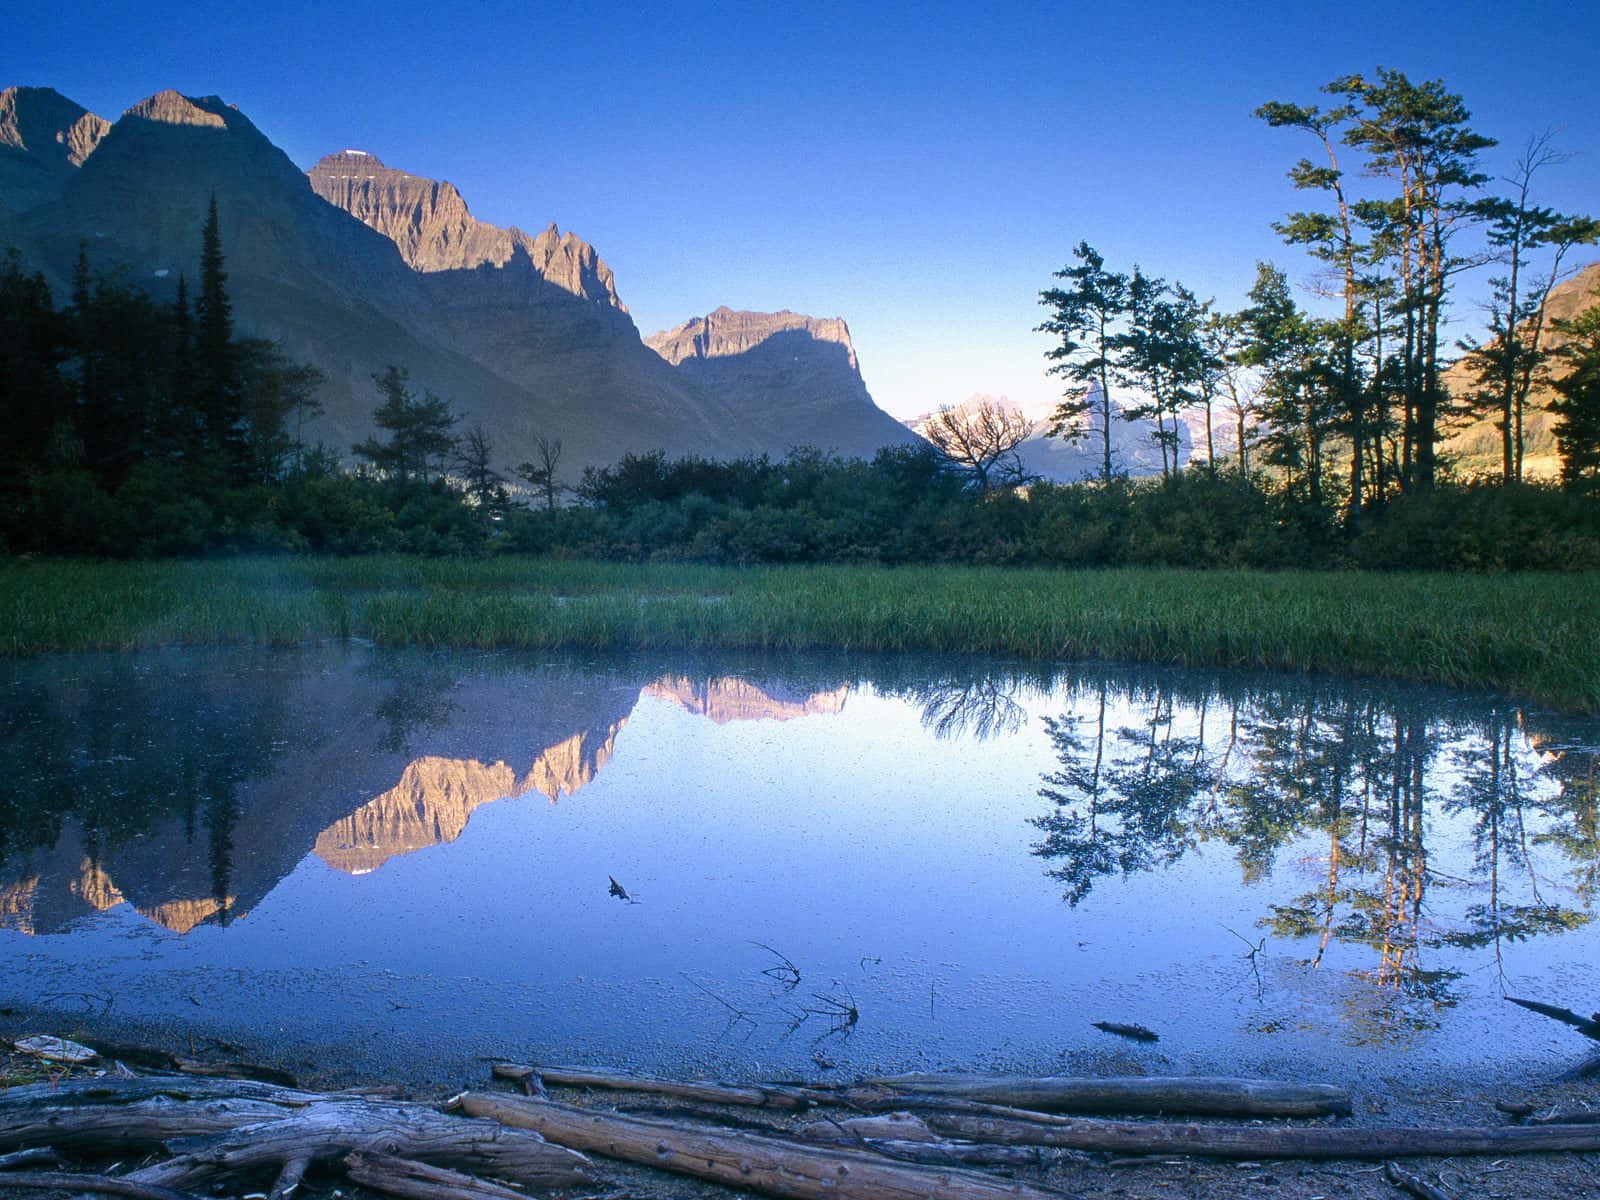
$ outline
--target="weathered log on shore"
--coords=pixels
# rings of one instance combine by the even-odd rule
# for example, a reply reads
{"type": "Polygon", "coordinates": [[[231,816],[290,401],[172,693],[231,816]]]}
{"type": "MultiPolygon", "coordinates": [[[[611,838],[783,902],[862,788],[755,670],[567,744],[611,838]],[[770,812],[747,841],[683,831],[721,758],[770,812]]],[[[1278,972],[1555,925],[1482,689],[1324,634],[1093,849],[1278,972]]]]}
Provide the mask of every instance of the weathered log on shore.
{"type": "Polygon", "coordinates": [[[249,1080],[172,1075],[149,1075],[127,1078],[94,1078],[22,1085],[0,1090],[0,1114],[40,1104],[56,1107],[123,1104],[159,1098],[177,1101],[225,1099],[259,1101],[288,1106],[302,1106],[327,1097],[323,1094],[249,1080]]]}
{"type": "Polygon", "coordinates": [[[468,1093],[459,1100],[465,1112],[537,1131],[554,1143],[764,1194],[810,1200],[1059,1200],[1060,1193],[967,1171],[898,1164],[868,1154],[807,1146],[754,1134],[711,1131],[668,1122],[592,1111],[535,1099],[487,1093],[468,1093]]]}
{"type": "Polygon", "coordinates": [[[408,1159],[385,1155],[358,1152],[348,1155],[343,1161],[349,1178],[357,1184],[410,1200],[527,1200],[526,1194],[468,1175],[408,1159]]]}
{"type": "Polygon", "coordinates": [[[1028,1145],[1129,1154],[1183,1154],[1231,1158],[1381,1159],[1439,1155],[1509,1154],[1600,1150],[1600,1128],[1583,1126],[1496,1127],[1490,1128],[1361,1128],[1221,1125],[1190,1123],[1128,1122],[1019,1113],[1010,1118],[934,1112],[923,1114],[928,1127],[940,1136],[1005,1145],[1028,1145]]]}
{"type": "Polygon", "coordinates": [[[127,1178],[71,1172],[0,1172],[0,1187],[102,1194],[128,1197],[132,1200],[198,1200],[190,1194],[161,1187],[137,1183],[127,1178]]]}
{"type": "Polygon", "coordinates": [[[751,1107],[763,1107],[788,1110],[803,1110],[823,1096],[809,1089],[775,1085],[729,1085],[691,1081],[674,1081],[573,1067],[539,1067],[528,1068],[549,1085],[598,1088],[664,1095],[685,1100],[751,1107]]]}
{"type": "Polygon", "coordinates": [[[73,1105],[0,1106],[0,1150],[34,1146],[50,1146],[58,1149],[131,1148],[160,1145],[174,1138],[221,1133],[241,1126],[285,1119],[293,1115],[297,1109],[255,1100],[221,1099],[182,1102],[159,1096],[127,1103],[84,1103],[73,1105]]]}
{"type": "Polygon", "coordinates": [[[1267,1117],[1309,1117],[1350,1114],[1352,1108],[1350,1092],[1332,1085],[1283,1083],[1267,1080],[1218,1077],[1113,1077],[1109,1078],[994,1076],[950,1074],[907,1074],[869,1079],[840,1093],[849,1104],[866,1109],[901,1108],[907,1096],[943,1097],[1050,1113],[1184,1113],[1200,1115],[1267,1117]]]}
{"type": "Polygon", "coordinates": [[[560,1187],[592,1182],[591,1163],[580,1153],[549,1143],[537,1134],[492,1122],[463,1119],[418,1104],[341,1099],[317,1102],[276,1121],[242,1126],[211,1137],[174,1140],[167,1144],[175,1158],[130,1174],[127,1178],[163,1187],[191,1188],[221,1176],[278,1167],[302,1158],[309,1162],[328,1162],[354,1151],[391,1155],[441,1165],[479,1171],[531,1186],[560,1187]]]}

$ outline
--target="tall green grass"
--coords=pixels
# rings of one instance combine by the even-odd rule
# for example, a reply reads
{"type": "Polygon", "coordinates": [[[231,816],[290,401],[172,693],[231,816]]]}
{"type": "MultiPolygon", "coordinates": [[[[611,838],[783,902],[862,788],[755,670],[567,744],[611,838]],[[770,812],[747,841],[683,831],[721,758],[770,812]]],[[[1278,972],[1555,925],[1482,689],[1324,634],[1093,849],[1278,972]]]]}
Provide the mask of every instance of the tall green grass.
{"type": "Polygon", "coordinates": [[[0,655],[237,642],[277,644],[353,636],[390,644],[469,647],[652,648],[971,652],[1051,660],[1110,659],[1352,673],[1501,690],[1580,710],[1600,711],[1600,576],[1211,572],[1165,569],[1062,570],[953,567],[828,566],[733,568],[505,559],[474,561],[374,557],[348,560],[246,560],[112,564],[13,562],[0,565],[0,655]]]}

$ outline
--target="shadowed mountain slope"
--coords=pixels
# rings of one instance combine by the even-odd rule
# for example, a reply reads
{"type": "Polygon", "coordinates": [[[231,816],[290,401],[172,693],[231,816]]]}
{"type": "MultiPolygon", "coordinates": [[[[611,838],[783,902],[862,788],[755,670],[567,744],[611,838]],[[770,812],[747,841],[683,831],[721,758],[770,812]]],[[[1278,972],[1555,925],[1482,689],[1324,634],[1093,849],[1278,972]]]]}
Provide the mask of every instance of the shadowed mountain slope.
{"type": "Polygon", "coordinates": [[[842,318],[818,319],[784,310],[775,314],[720,309],[644,339],[646,344],[695,386],[719,396],[736,410],[765,447],[780,450],[807,445],[849,456],[869,457],[883,446],[917,443],[900,424],[874,404],[862,378],[848,329],[842,318]]]}

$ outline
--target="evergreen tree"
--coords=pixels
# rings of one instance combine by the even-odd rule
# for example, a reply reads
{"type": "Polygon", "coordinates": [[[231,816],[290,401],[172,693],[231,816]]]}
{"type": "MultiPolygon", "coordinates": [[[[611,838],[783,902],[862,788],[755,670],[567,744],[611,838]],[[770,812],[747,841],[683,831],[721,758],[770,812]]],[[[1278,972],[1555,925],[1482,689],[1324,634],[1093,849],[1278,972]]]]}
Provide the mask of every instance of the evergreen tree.
{"type": "MultiPolygon", "coordinates": [[[[1118,345],[1118,326],[1129,311],[1128,277],[1105,269],[1103,257],[1084,240],[1073,252],[1079,263],[1056,272],[1054,277],[1067,281],[1072,286],[1052,288],[1040,293],[1040,303],[1055,311],[1036,329],[1058,336],[1060,343],[1045,354],[1053,363],[1048,373],[1065,377],[1075,385],[1100,384],[1102,451],[1101,480],[1109,480],[1114,474],[1111,431],[1111,381],[1118,345]]],[[[1058,405],[1048,421],[1047,435],[1074,441],[1085,434],[1077,419],[1088,411],[1089,401],[1080,398],[1076,389],[1058,405]]]]}
{"type": "Polygon", "coordinates": [[[1562,465],[1562,483],[1573,490],[1600,491],[1600,305],[1595,305],[1570,320],[1554,322],[1554,328],[1567,339],[1555,355],[1568,370],[1552,384],[1559,396],[1550,406],[1557,416],[1555,436],[1562,465]]]}
{"type": "Polygon", "coordinates": [[[372,375],[381,399],[373,414],[375,424],[390,435],[385,443],[369,437],[353,447],[353,452],[379,472],[402,482],[415,477],[426,484],[432,472],[436,474],[456,445],[451,430],[457,419],[451,412],[448,403],[430,392],[419,398],[411,391],[407,369],[391,365],[385,371],[372,375]]]}
{"type": "Polygon", "coordinates": [[[210,198],[207,217],[202,230],[202,249],[200,267],[200,293],[196,303],[194,355],[196,394],[206,448],[228,467],[243,467],[245,432],[241,427],[238,362],[234,341],[231,305],[226,288],[227,277],[221,246],[217,205],[214,193],[210,198]]]}

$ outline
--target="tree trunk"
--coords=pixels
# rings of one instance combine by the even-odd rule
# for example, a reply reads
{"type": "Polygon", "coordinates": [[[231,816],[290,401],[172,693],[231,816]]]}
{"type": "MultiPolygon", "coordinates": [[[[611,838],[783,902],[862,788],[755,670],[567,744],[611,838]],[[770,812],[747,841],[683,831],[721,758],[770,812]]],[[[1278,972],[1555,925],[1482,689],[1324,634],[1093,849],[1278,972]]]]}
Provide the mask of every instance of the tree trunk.
{"type": "Polygon", "coordinates": [[[590,1182],[589,1160],[570,1150],[548,1144],[538,1135],[488,1122],[465,1120],[416,1104],[346,1100],[319,1102],[278,1121],[242,1126],[220,1135],[169,1142],[177,1158],[137,1171],[127,1178],[164,1187],[191,1187],[224,1175],[276,1166],[304,1157],[311,1161],[332,1161],[353,1150],[416,1159],[429,1163],[465,1167],[537,1187],[566,1186],[590,1182]]]}
{"type": "Polygon", "coordinates": [[[468,1093],[460,1099],[464,1111],[535,1131],[555,1143],[751,1191],[802,1200],[1058,1200],[1060,1193],[967,1171],[934,1169],[888,1162],[873,1155],[821,1148],[751,1134],[713,1131],[661,1121],[586,1110],[543,1101],[484,1093],[468,1093]]]}
{"type": "Polygon", "coordinates": [[[901,1107],[907,1095],[952,1098],[1058,1113],[1172,1113],[1264,1117],[1307,1117],[1350,1114],[1352,1098],[1347,1090],[1324,1084],[1288,1084],[1264,1080],[1202,1077],[1155,1077],[1097,1078],[910,1074],[869,1079],[843,1093],[850,1103],[870,1108],[901,1107]]]}
{"type": "Polygon", "coordinates": [[[997,1144],[1030,1145],[1135,1154],[1186,1154],[1233,1158],[1380,1159],[1437,1155],[1538,1153],[1600,1150],[1600,1128],[1581,1126],[1368,1129],[1328,1127],[1234,1126],[1181,1123],[1147,1123],[1017,1114],[1010,1118],[931,1112],[924,1117],[930,1129],[943,1136],[997,1144]]]}

